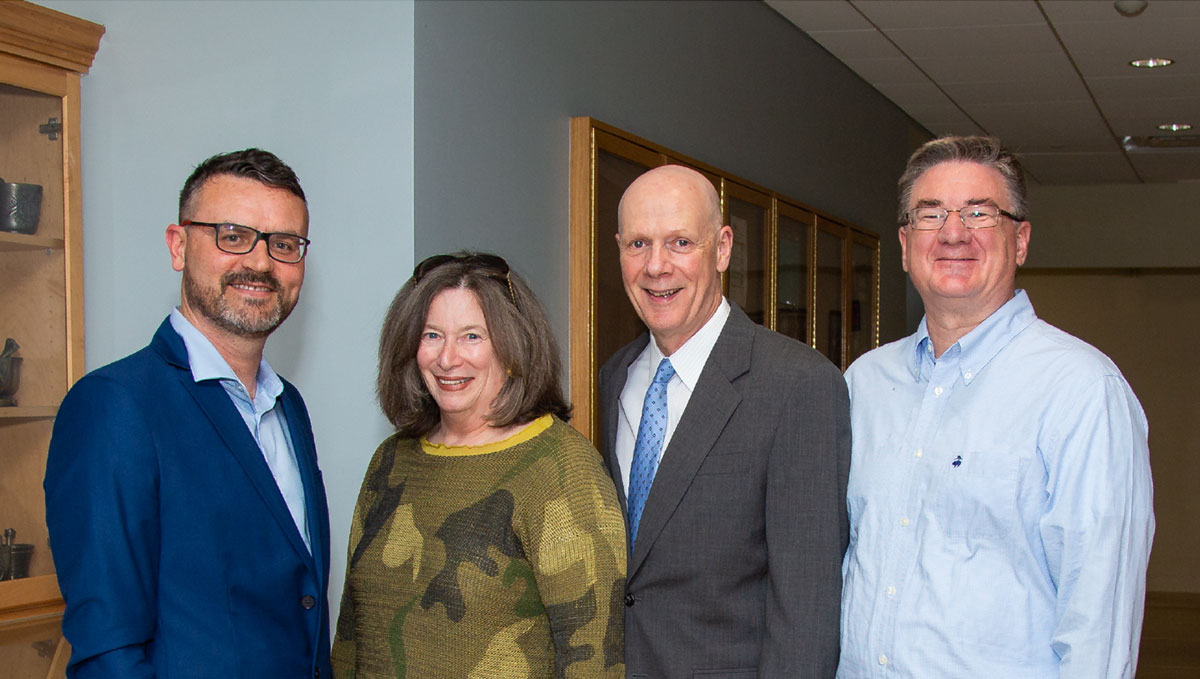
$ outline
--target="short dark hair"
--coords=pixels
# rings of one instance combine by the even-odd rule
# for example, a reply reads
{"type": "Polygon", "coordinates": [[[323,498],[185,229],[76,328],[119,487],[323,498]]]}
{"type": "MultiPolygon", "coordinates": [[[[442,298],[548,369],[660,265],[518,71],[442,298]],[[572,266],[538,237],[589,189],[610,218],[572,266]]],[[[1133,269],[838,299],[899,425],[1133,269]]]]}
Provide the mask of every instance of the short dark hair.
{"type": "Polygon", "coordinates": [[[244,150],[214,155],[202,162],[187,179],[180,194],[178,220],[182,222],[192,216],[194,197],[206,181],[218,175],[228,175],[252,179],[271,187],[285,189],[306,203],[306,199],[295,172],[274,154],[258,148],[249,148],[244,150]]]}
{"type": "Polygon", "coordinates": [[[907,213],[910,208],[913,187],[918,179],[928,170],[939,164],[947,162],[968,162],[980,164],[996,170],[1003,176],[1012,204],[1009,208],[1022,221],[1027,220],[1029,215],[1027,193],[1024,170],[1016,156],[1003,147],[997,138],[983,136],[946,136],[926,142],[912,154],[898,182],[899,196],[899,224],[907,224],[907,213]]]}
{"type": "Polygon", "coordinates": [[[459,287],[473,292],[484,314],[494,352],[510,376],[492,406],[489,418],[493,427],[502,427],[528,422],[548,413],[568,421],[572,408],[564,398],[558,381],[561,367],[557,344],[544,309],[528,285],[499,256],[463,251],[453,255],[423,272],[423,264],[396,294],[385,317],[380,340],[377,394],[381,408],[401,436],[415,439],[432,431],[440,422],[440,412],[421,375],[416,356],[430,306],[435,296],[444,290],[459,287]]]}

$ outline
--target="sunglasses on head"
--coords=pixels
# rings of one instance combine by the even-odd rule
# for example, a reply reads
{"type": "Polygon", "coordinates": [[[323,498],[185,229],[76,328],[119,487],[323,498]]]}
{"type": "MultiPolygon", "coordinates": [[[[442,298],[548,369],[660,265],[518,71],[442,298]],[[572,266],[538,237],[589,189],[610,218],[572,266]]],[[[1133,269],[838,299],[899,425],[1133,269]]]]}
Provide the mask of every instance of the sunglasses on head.
{"type": "Polygon", "coordinates": [[[416,265],[413,272],[413,281],[419,281],[432,271],[443,265],[451,262],[464,264],[471,268],[488,269],[484,273],[497,280],[501,280],[506,283],[512,303],[517,306],[508,263],[500,256],[484,253],[470,253],[465,255],[444,254],[436,255],[426,258],[416,265]]]}

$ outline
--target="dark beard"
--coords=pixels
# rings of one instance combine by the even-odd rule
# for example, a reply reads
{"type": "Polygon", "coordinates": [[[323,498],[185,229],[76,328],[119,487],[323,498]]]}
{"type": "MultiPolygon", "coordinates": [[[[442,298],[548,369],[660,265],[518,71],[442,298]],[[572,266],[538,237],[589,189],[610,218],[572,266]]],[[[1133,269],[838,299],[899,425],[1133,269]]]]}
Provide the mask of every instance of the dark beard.
{"type": "Polygon", "coordinates": [[[254,339],[265,338],[284,321],[294,308],[294,303],[286,306],[279,292],[281,287],[277,279],[269,273],[231,272],[221,277],[219,290],[213,290],[202,286],[186,273],[183,278],[183,293],[189,305],[218,327],[240,337],[254,339]],[[250,309],[233,309],[228,304],[223,294],[229,286],[236,284],[257,284],[269,286],[277,294],[274,303],[264,301],[259,303],[249,302],[250,309]]]}

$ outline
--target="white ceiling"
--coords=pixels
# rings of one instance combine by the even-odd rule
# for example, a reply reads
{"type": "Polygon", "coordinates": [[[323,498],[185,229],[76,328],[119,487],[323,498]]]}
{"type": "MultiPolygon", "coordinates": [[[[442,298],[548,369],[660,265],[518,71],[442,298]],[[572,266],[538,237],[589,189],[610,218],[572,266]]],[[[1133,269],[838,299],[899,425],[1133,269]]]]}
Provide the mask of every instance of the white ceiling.
{"type": "Polygon", "coordinates": [[[996,136],[1020,155],[1033,180],[1042,184],[1200,182],[1200,0],[1150,0],[1141,15],[1127,19],[1116,11],[1113,0],[764,0],[934,134],[986,134],[996,136]],[[1187,137],[1199,144],[1193,148],[1125,150],[1124,137],[1187,137]],[[1128,65],[1129,60],[1164,56],[1176,62],[1166,68],[1136,69],[1128,65]],[[1190,123],[1196,127],[1186,132],[1162,132],[1156,126],[1166,123],[1190,123]]]}

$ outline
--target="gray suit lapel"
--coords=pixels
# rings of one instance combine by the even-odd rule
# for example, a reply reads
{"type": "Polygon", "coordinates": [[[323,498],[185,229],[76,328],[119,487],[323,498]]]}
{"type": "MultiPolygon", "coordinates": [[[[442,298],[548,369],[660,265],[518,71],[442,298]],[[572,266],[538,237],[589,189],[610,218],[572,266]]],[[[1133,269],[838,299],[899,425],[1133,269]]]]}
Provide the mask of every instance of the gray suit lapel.
{"type": "Polygon", "coordinates": [[[749,357],[753,339],[753,323],[737,306],[731,303],[731,313],[707,361],[691,397],[661,461],[643,511],[638,531],[638,540],[628,566],[628,576],[632,578],[691,484],[697,471],[724,429],[741,400],[740,394],[731,383],[750,369],[749,357]]]}
{"type": "Polygon", "coordinates": [[[620,397],[627,380],[629,366],[648,344],[649,334],[644,334],[637,340],[627,345],[613,356],[609,365],[611,372],[602,383],[601,408],[602,453],[615,484],[623,516],[627,513],[627,501],[620,467],[615,451],[615,445],[620,416],[620,397]]]}

